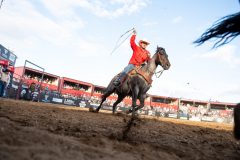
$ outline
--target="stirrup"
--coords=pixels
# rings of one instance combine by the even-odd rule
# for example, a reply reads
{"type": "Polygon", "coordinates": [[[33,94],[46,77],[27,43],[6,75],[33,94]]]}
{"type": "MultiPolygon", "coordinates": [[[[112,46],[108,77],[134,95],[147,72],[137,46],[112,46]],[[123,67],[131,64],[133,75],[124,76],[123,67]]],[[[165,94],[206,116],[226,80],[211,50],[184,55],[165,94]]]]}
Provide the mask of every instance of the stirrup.
{"type": "Polygon", "coordinates": [[[113,83],[115,87],[116,85],[116,87],[120,86],[121,82],[119,81],[115,81],[113,83]]]}

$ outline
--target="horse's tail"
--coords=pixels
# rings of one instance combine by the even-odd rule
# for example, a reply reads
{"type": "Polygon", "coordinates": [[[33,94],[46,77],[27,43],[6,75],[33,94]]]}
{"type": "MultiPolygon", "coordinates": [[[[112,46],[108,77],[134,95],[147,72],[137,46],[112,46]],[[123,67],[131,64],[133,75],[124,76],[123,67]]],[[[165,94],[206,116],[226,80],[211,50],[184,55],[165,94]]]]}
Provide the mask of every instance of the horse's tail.
{"type": "Polygon", "coordinates": [[[114,76],[108,85],[104,90],[102,96],[101,94],[101,99],[103,99],[107,97],[115,91],[115,87],[113,83],[116,79],[118,75],[114,76]]]}
{"type": "Polygon", "coordinates": [[[237,140],[240,140],[240,103],[236,105],[234,109],[234,135],[237,140]]]}
{"type": "Polygon", "coordinates": [[[107,90],[111,90],[116,87],[114,85],[113,83],[119,75],[120,74],[118,74],[114,76],[109,83],[105,90],[105,93],[107,90]]]}

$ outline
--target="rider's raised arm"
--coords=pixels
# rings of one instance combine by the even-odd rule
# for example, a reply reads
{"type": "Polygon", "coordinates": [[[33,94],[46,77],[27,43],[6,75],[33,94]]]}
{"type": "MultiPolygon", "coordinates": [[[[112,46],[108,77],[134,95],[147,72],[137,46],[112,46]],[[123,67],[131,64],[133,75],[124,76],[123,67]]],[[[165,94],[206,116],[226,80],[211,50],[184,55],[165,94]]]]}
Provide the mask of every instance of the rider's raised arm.
{"type": "Polygon", "coordinates": [[[135,42],[136,36],[136,34],[133,34],[130,39],[130,44],[132,49],[135,50],[136,50],[137,46],[135,42]]]}

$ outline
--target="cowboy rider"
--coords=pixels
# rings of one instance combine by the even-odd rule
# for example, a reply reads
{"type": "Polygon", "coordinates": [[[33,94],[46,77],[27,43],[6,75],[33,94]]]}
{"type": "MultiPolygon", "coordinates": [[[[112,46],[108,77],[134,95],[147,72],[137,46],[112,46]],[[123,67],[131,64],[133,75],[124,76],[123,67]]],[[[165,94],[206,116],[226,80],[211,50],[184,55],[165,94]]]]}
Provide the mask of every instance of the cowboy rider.
{"type": "Polygon", "coordinates": [[[133,34],[130,39],[130,44],[133,51],[132,57],[131,58],[128,64],[116,79],[113,83],[115,86],[119,86],[123,81],[128,73],[136,67],[134,66],[141,66],[141,65],[149,60],[151,56],[150,52],[146,49],[147,47],[150,43],[146,40],[140,40],[138,46],[135,42],[136,36],[137,33],[135,29],[133,30],[133,34]]]}

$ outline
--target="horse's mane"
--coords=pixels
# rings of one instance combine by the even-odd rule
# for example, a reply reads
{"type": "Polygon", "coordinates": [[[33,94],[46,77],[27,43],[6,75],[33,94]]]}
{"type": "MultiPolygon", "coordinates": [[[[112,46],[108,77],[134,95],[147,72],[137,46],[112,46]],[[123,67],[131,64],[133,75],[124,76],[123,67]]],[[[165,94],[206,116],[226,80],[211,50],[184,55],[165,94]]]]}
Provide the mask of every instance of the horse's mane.
{"type": "Polygon", "coordinates": [[[150,66],[150,60],[151,62],[154,58],[154,55],[155,57],[158,52],[158,48],[159,50],[158,46],[155,52],[147,63],[148,64],[144,64],[141,68],[143,71],[147,71],[149,64],[150,66]]]}
{"type": "Polygon", "coordinates": [[[204,32],[201,36],[200,38],[193,42],[199,45],[200,45],[209,40],[213,38],[218,38],[219,40],[214,44],[213,48],[221,46],[230,42],[236,37],[239,35],[240,35],[240,12],[233,14],[223,17],[215,22],[212,27],[211,27],[204,32]]]}

